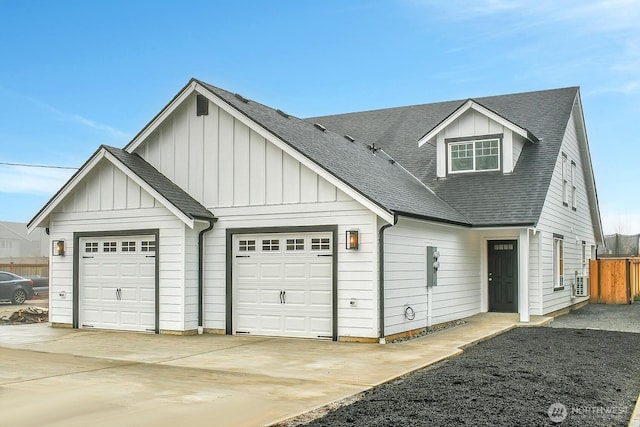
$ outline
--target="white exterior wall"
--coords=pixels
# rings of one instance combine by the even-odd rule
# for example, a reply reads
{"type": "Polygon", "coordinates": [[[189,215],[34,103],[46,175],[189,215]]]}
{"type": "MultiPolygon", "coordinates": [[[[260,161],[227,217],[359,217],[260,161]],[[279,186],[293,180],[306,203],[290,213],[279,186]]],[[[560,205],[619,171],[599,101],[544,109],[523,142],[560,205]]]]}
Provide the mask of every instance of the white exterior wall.
{"type": "Polygon", "coordinates": [[[276,227],[317,226],[338,226],[337,243],[338,333],[338,337],[363,337],[376,338],[378,333],[377,314],[377,289],[376,285],[377,255],[375,216],[355,201],[301,205],[294,207],[232,208],[218,209],[220,219],[206,238],[205,259],[205,291],[204,296],[205,310],[204,327],[208,329],[225,329],[226,266],[225,251],[227,229],[276,227]],[[358,251],[346,250],[345,234],[347,230],[353,228],[358,229],[360,233],[360,245],[358,251]],[[357,307],[350,306],[348,302],[353,298],[357,299],[357,307]]]}
{"type": "Polygon", "coordinates": [[[440,225],[412,219],[400,218],[398,224],[385,230],[384,244],[385,252],[385,336],[470,316],[481,312],[481,247],[478,233],[460,228],[440,225]],[[432,305],[429,310],[426,280],[426,269],[432,262],[426,260],[426,246],[437,246],[440,253],[440,268],[438,272],[438,285],[430,289],[432,305]],[[404,316],[406,306],[411,306],[417,314],[412,322],[404,316]]]}
{"type": "Polygon", "coordinates": [[[160,262],[159,282],[160,292],[160,329],[180,331],[185,329],[185,289],[184,285],[185,278],[184,247],[186,226],[169,211],[158,203],[145,191],[107,161],[103,160],[75,189],[50,216],[50,241],[65,239],[65,255],[51,257],[50,276],[50,305],[51,323],[73,324],[73,278],[74,232],[103,232],[142,229],[159,229],[159,239],[158,254],[160,262]]]}
{"type": "MultiPolygon", "coordinates": [[[[574,280],[574,272],[589,275],[588,260],[591,256],[590,246],[595,244],[594,228],[590,214],[585,182],[585,168],[590,168],[589,164],[584,164],[581,153],[585,146],[579,147],[580,136],[576,131],[576,108],[570,118],[560,152],[558,156],[550,187],[545,202],[537,228],[541,241],[541,269],[543,301],[542,314],[549,313],[588,299],[586,298],[571,298],[571,285],[574,280]],[[562,151],[567,155],[569,168],[572,160],[576,163],[577,193],[577,210],[573,210],[569,200],[569,206],[563,206],[562,185],[562,151]],[[564,235],[564,290],[553,290],[553,233],[564,235]],[[586,242],[587,263],[583,267],[582,260],[582,241],[586,242]]],[[[571,185],[569,181],[569,190],[571,185]]]]}
{"type": "MultiPolygon", "coordinates": [[[[376,217],[372,212],[253,130],[213,103],[209,101],[209,115],[196,116],[196,96],[192,93],[135,151],[210,210],[218,219],[212,231],[205,235],[204,329],[225,330],[226,260],[226,228],[245,228],[338,225],[338,336],[377,337],[377,272],[376,217]],[[345,231],[352,228],[360,229],[360,249],[356,251],[345,251],[345,231]],[[359,300],[355,308],[348,305],[351,298],[359,300]]],[[[187,235],[186,279],[194,281],[185,283],[186,323],[188,327],[197,319],[197,231],[187,235]]]]}

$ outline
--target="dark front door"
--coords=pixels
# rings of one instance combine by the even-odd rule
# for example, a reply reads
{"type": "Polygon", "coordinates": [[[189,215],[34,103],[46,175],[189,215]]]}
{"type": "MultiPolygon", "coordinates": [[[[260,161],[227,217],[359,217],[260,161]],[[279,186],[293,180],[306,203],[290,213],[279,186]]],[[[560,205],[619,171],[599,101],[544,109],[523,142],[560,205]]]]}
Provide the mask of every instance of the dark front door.
{"type": "Polygon", "coordinates": [[[518,272],[517,240],[488,241],[488,263],[489,311],[498,312],[518,312],[518,272]]]}

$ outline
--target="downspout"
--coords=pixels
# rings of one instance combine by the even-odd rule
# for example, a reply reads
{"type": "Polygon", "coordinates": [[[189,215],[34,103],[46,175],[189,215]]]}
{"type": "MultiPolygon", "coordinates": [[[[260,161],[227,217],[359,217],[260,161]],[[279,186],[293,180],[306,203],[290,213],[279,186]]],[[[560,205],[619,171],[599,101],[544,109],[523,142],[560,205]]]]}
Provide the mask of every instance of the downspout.
{"type": "Polygon", "coordinates": [[[385,344],[385,334],[384,311],[385,307],[384,302],[385,295],[384,294],[384,231],[388,228],[397,224],[398,220],[398,216],[394,212],[393,224],[386,224],[380,227],[378,240],[379,246],[378,250],[379,258],[379,344],[385,344]]]}
{"type": "Polygon", "coordinates": [[[203,334],[203,304],[204,282],[203,278],[204,262],[204,235],[208,232],[213,229],[214,225],[218,218],[202,218],[200,219],[208,222],[209,226],[199,232],[198,241],[198,334],[203,334]]]}

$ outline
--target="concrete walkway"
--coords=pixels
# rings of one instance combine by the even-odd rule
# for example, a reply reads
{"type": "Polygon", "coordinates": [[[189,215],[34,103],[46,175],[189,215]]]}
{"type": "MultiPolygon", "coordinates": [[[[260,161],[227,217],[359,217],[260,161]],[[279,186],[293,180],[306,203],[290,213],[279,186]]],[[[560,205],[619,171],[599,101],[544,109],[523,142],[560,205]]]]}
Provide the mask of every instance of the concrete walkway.
{"type": "Polygon", "coordinates": [[[530,323],[520,324],[515,314],[484,313],[466,319],[468,323],[430,335],[401,343],[381,345],[277,338],[205,335],[187,337],[116,332],[54,329],[45,324],[0,326],[0,417],[3,425],[19,425],[28,419],[29,424],[47,426],[83,426],[196,425],[239,426],[268,425],[363,391],[404,374],[459,354],[464,348],[518,326],[540,326],[550,323],[551,318],[533,316],[530,323]]]}

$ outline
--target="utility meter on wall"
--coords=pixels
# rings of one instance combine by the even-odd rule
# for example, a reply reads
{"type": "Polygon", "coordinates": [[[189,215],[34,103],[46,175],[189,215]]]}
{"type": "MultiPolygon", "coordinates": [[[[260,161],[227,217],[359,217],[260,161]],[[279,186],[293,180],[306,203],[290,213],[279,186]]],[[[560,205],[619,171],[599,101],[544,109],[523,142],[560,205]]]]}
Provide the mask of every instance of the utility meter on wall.
{"type": "Polygon", "coordinates": [[[432,246],[427,246],[427,261],[426,259],[427,267],[427,286],[429,287],[437,285],[437,272],[440,266],[439,257],[440,259],[440,254],[437,248],[432,246]]]}

